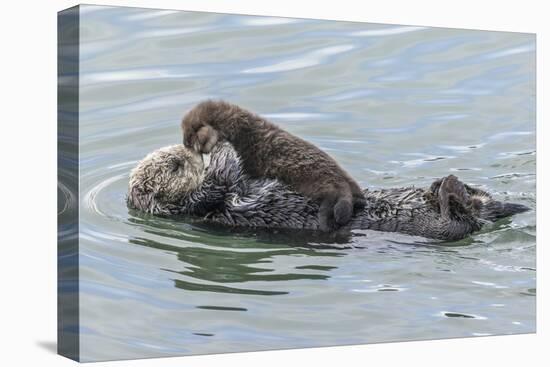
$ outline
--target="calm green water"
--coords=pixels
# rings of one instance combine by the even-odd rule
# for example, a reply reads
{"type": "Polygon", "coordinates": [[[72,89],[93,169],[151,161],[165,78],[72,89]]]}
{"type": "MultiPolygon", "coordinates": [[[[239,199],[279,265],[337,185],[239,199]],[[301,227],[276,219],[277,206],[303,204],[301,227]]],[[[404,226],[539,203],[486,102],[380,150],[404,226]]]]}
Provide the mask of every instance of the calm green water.
{"type": "Polygon", "coordinates": [[[80,150],[80,260],[81,352],[83,361],[226,352],[534,332],[535,328],[535,210],[496,224],[460,242],[439,245],[418,237],[358,230],[346,244],[316,243],[311,239],[216,231],[188,223],[145,216],[127,209],[125,199],[129,170],[149,151],[181,141],[179,122],[186,110],[205,98],[223,98],[259,113],[332,154],[364,187],[425,186],[436,178],[452,173],[471,184],[479,185],[501,199],[522,203],[535,209],[535,40],[534,35],[371,24],[86,6],[81,9],[80,150]]]}

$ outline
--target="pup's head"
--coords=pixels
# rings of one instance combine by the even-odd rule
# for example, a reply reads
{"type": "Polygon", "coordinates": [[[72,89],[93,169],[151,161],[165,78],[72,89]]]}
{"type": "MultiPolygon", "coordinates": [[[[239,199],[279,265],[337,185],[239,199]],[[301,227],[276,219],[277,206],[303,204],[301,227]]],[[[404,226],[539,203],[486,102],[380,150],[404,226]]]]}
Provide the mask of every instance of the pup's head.
{"type": "Polygon", "coordinates": [[[181,207],[177,204],[182,202],[189,193],[198,188],[204,179],[204,163],[201,155],[181,145],[171,145],[157,150],[149,154],[131,171],[128,190],[127,202],[130,207],[149,213],[160,215],[176,214],[181,207]]]}

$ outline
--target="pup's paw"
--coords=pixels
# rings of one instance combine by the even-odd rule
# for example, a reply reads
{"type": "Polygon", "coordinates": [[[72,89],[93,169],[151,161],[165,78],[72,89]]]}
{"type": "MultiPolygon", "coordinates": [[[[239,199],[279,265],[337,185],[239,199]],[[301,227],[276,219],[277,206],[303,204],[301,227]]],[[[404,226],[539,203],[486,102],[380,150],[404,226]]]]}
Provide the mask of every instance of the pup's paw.
{"type": "Polygon", "coordinates": [[[209,125],[203,124],[199,122],[194,123],[185,124],[183,128],[184,138],[184,144],[185,146],[203,154],[207,154],[211,152],[218,140],[218,134],[216,130],[209,125]]]}
{"type": "Polygon", "coordinates": [[[211,152],[218,140],[218,132],[208,125],[206,125],[197,131],[197,145],[196,150],[203,154],[207,154],[211,152]]]}

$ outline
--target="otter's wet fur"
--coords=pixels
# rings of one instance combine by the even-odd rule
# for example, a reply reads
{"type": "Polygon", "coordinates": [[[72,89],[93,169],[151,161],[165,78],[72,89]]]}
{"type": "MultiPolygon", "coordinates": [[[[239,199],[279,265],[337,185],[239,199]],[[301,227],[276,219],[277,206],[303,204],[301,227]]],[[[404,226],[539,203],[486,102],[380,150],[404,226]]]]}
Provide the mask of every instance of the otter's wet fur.
{"type": "MultiPolygon", "coordinates": [[[[130,208],[161,216],[188,215],[201,217],[205,221],[234,227],[261,228],[319,229],[319,206],[315,201],[289,189],[287,185],[273,179],[263,178],[252,178],[244,172],[240,158],[229,142],[214,146],[207,168],[199,153],[179,145],[162,148],[146,156],[131,173],[127,201],[130,208]]],[[[466,185],[451,175],[435,181],[428,189],[410,187],[378,190],[363,190],[367,205],[353,216],[346,229],[368,229],[390,232],[397,232],[443,240],[459,240],[480,229],[485,224],[529,209],[524,205],[498,202],[484,191],[466,185]]]]}
{"type": "Polygon", "coordinates": [[[365,207],[365,201],[361,188],[353,178],[329,155],[314,145],[280,128],[262,117],[234,104],[223,101],[207,100],[197,105],[188,112],[182,120],[183,140],[185,146],[201,153],[209,153],[218,140],[225,140],[231,143],[239,155],[245,172],[253,178],[267,178],[276,179],[288,185],[295,191],[315,200],[319,205],[319,213],[320,230],[330,231],[348,223],[351,219],[354,211],[365,207]]]}

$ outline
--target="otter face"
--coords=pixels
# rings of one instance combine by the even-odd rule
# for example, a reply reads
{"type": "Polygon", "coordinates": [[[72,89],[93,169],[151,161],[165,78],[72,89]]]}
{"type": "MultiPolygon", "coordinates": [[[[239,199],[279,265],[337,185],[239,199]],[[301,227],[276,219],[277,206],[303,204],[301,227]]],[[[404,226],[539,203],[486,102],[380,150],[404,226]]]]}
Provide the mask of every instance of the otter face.
{"type": "Polygon", "coordinates": [[[130,173],[127,202],[130,207],[149,213],[163,215],[176,214],[180,208],[179,204],[189,193],[198,188],[203,181],[205,169],[201,155],[181,145],[171,145],[157,150],[147,155],[130,173]]]}

